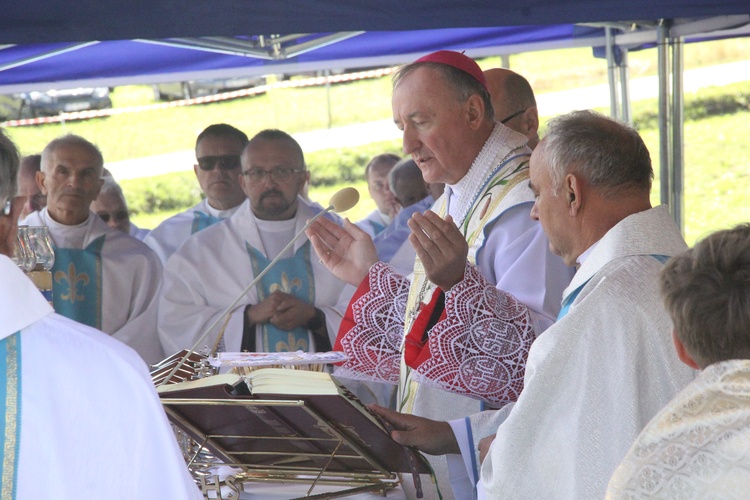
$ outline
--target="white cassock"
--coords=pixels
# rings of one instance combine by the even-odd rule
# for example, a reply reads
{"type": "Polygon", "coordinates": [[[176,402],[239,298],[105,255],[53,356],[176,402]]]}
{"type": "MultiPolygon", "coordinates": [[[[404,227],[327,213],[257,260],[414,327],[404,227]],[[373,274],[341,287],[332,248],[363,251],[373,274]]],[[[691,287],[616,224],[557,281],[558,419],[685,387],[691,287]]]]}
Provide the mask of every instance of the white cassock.
{"type": "Polygon", "coordinates": [[[750,493],[750,359],[738,359],[710,364],[645,427],[610,480],[606,499],[688,499],[721,498],[732,499],[747,498],[750,493]]]}
{"type": "Polygon", "coordinates": [[[369,234],[373,238],[385,229],[391,222],[392,219],[378,209],[376,209],[363,219],[355,223],[358,227],[369,234]]]}
{"type": "MultiPolygon", "coordinates": [[[[101,306],[97,312],[100,316],[98,328],[133,348],[150,364],[160,361],[164,358],[156,330],[158,299],[162,267],[156,254],[142,242],[122,232],[110,228],[92,211],[84,223],[74,226],[67,226],[53,221],[45,208],[29,215],[23,223],[32,226],[47,226],[54,244],[58,248],[83,249],[104,235],[104,241],[101,251],[101,282],[95,285],[100,288],[101,306]]],[[[69,286],[62,281],[72,282],[76,280],[54,273],[53,278],[53,289],[57,286],[69,286]]]]}
{"type": "MultiPolygon", "coordinates": [[[[0,339],[15,339],[18,350],[18,371],[0,372],[5,387],[14,375],[20,383],[20,413],[15,414],[18,429],[16,499],[147,499],[203,499],[189,473],[144,363],[133,350],[96,330],[56,314],[32,283],[6,256],[0,255],[0,273],[3,277],[0,293],[0,339]]],[[[5,440],[5,459],[9,458],[10,436],[6,427],[5,440]]]]}
{"type": "Polygon", "coordinates": [[[137,227],[136,225],[131,222],[129,230],[129,235],[141,241],[143,241],[148,234],[149,234],[150,230],[137,227]]]}
{"type": "Polygon", "coordinates": [[[152,230],[143,241],[157,253],[163,265],[165,265],[170,256],[193,234],[210,225],[231,216],[239,206],[226,210],[217,210],[210,206],[207,199],[203,200],[193,207],[177,214],[165,220],[152,230]]]}
{"type": "Polygon", "coordinates": [[[478,442],[483,437],[497,433],[488,455],[481,465],[481,484],[488,498],[544,498],[597,499],[603,497],[608,479],[642,428],[674,395],[694,378],[694,372],[679,361],[672,345],[671,322],[663,307],[658,287],[658,274],[665,259],[687,248],[667,209],[658,207],[627,217],[613,228],[586,253],[580,268],[564,294],[561,318],[532,344],[527,363],[523,389],[516,403],[495,412],[482,412],[467,419],[451,422],[471,477],[478,480],[478,442]]]}
{"type": "MultiPolygon", "coordinates": [[[[190,238],[169,260],[165,269],[163,290],[159,308],[159,335],[165,351],[171,353],[193,346],[205,329],[213,323],[255,277],[249,252],[248,245],[270,260],[303,228],[307,220],[322,210],[318,208],[299,198],[296,216],[288,221],[262,221],[255,218],[247,200],[242,204],[234,215],[225,221],[205,229],[190,238]]],[[[308,263],[311,267],[314,299],[312,303],[325,314],[326,325],[332,345],[339,326],[343,310],[336,304],[345,285],[328,271],[310,247],[308,263]]],[[[208,337],[204,345],[211,349],[225,320],[223,342],[226,352],[240,351],[246,305],[259,303],[257,287],[254,287],[208,337]]],[[[310,245],[306,236],[301,236],[288,252],[289,256],[298,253],[303,245],[310,245]]],[[[256,333],[256,350],[260,351],[263,344],[259,326],[256,333]]],[[[287,292],[287,285],[281,284],[280,290],[287,292]]],[[[312,334],[308,332],[308,339],[314,340],[312,334]]],[[[309,342],[311,349],[315,342],[309,342]]]]}

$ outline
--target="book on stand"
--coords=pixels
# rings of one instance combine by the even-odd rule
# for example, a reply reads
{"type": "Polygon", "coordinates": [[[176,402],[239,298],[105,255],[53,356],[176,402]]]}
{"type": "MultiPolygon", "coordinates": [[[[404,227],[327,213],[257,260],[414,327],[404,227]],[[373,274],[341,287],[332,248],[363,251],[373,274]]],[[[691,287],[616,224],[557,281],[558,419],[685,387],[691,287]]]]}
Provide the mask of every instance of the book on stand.
{"type": "Polygon", "coordinates": [[[338,482],[379,484],[383,481],[395,481],[396,473],[430,474],[429,466],[420,454],[393,441],[386,424],[365,406],[342,384],[329,374],[322,372],[277,368],[260,368],[243,375],[230,373],[161,386],[157,388],[170,420],[224,464],[242,469],[247,479],[257,478],[299,482],[311,477],[330,483],[338,482]]]}

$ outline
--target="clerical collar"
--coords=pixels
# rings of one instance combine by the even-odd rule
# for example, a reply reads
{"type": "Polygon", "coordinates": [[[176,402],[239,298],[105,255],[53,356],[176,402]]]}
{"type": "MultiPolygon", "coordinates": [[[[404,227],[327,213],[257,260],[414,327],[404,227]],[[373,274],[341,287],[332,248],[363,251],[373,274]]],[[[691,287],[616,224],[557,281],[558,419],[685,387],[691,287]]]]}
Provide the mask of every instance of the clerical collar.
{"type": "Polygon", "coordinates": [[[576,261],[579,268],[582,266],[585,261],[589,257],[596,247],[598,245],[599,241],[597,241],[586,250],[578,257],[576,261]]]}
{"type": "Polygon", "coordinates": [[[208,215],[221,219],[229,218],[242,204],[242,203],[236,206],[226,210],[220,210],[215,208],[211,206],[207,199],[205,199],[205,208],[208,215]]]}
{"type": "Polygon", "coordinates": [[[92,216],[99,217],[89,211],[89,217],[82,223],[75,225],[68,225],[62,224],[56,221],[50,216],[46,207],[40,212],[40,218],[49,229],[52,237],[56,245],[61,248],[82,248],[84,244],[88,232],[87,227],[91,221],[92,216]]]}
{"type": "Polygon", "coordinates": [[[465,175],[454,185],[446,184],[446,188],[449,192],[447,197],[448,207],[448,212],[453,218],[457,225],[461,225],[469,210],[474,203],[475,199],[480,193],[482,187],[495,172],[493,163],[498,151],[502,146],[508,134],[509,129],[496,122],[494,129],[465,175]]]}

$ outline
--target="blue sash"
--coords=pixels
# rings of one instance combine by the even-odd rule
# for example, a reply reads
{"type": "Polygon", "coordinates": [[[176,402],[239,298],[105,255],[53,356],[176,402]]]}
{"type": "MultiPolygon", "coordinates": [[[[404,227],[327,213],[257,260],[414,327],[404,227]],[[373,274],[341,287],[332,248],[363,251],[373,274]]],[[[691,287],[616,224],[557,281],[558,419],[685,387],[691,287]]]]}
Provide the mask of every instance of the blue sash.
{"type": "Polygon", "coordinates": [[[0,369],[5,376],[4,383],[0,385],[0,402],[4,407],[0,414],[3,418],[4,440],[4,445],[0,450],[2,457],[2,491],[0,495],[1,500],[10,500],[15,498],[16,490],[18,455],[20,441],[21,421],[19,417],[21,413],[21,344],[20,331],[0,341],[0,369]]]}
{"type": "Polygon", "coordinates": [[[210,226],[223,220],[223,219],[218,218],[200,211],[196,210],[194,213],[194,218],[191,229],[191,234],[194,234],[210,226]]]}
{"type": "MultiPolygon", "coordinates": [[[[585,286],[589,280],[588,280],[563,299],[561,310],[560,310],[556,321],[558,321],[564,317],[568,313],[571,306],[581,291],[585,286]]],[[[662,264],[666,263],[670,256],[663,255],[651,254],[650,256],[652,257],[662,264]]]]}
{"type": "Polygon", "coordinates": [[[106,235],[102,235],[84,249],[60,248],[55,247],[55,262],[52,269],[53,283],[53,306],[56,312],[64,316],[84,324],[101,329],[102,288],[101,251],[104,244],[106,235]]]}
{"type": "MultiPolygon", "coordinates": [[[[315,297],[314,278],[310,261],[310,242],[306,241],[297,251],[293,257],[279,260],[275,266],[259,281],[257,288],[259,302],[263,301],[276,290],[292,295],[307,303],[313,304],[315,297]]],[[[302,327],[298,327],[290,331],[283,331],[269,323],[260,325],[262,336],[259,352],[293,352],[298,350],[309,351],[310,347],[308,330],[302,327]]],[[[270,261],[263,254],[246,242],[246,246],[252,265],[254,275],[256,276],[265,269],[270,261]]]]}

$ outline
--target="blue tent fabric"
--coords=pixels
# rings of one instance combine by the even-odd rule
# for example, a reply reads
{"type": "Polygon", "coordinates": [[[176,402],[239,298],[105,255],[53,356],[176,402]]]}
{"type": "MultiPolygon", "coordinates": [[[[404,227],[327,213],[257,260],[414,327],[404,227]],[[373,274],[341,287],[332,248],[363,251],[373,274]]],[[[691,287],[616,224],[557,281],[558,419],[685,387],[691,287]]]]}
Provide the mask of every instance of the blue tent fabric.
{"type": "Polygon", "coordinates": [[[94,80],[116,84],[124,78],[136,79],[143,83],[184,79],[184,75],[209,73],[214,77],[229,75],[256,75],[282,72],[278,68],[306,64],[318,67],[327,61],[347,61],[349,66],[358,64],[353,59],[362,61],[382,57],[396,58],[396,62],[408,61],[412,54],[422,54],[441,49],[466,50],[519,44],[561,42],[599,34],[602,29],[580,27],[573,25],[542,25],[487,28],[453,28],[437,30],[389,31],[365,32],[344,40],[283,60],[266,60],[249,56],[231,55],[188,48],[163,45],[140,40],[120,40],[99,42],[79,47],[76,43],[39,44],[10,46],[0,50],[0,93],[7,93],[40,85],[44,87],[65,86],[62,82],[70,82],[67,86],[75,86],[73,82],[94,80]],[[55,51],[60,51],[56,56],[44,57],[55,51]]]}
{"type": "Polygon", "coordinates": [[[25,0],[5,3],[0,21],[0,43],[41,43],[73,41],[212,36],[236,36],[244,34],[281,33],[318,33],[334,31],[400,31],[457,27],[481,27],[581,23],[648,19],[705,17],[749,13],[748,0],[467,0],[459,2],[454,0],[158,0],[132,0],[125,2],[109,0],[77,0],[63,3],[53,0],[25,0]]]}

